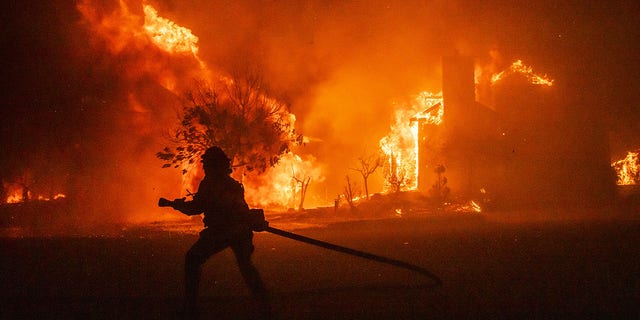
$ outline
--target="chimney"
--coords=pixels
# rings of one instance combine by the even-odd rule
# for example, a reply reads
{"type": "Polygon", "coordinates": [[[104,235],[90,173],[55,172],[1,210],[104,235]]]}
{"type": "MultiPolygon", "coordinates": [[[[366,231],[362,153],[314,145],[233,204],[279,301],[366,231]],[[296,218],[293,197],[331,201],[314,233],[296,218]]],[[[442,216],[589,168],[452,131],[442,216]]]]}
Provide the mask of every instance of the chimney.
{"type": "Polygon", "coordinates": [[[477,111],[475,107],[474,61],[472,57],[456,55],[442,57],[442,64],[443,84],[442,82],[444,112],[442,124],[446,141],[444,149],[444,164],[446,168],[446,174],[449,178],[449,185],[452,191],[464,197],[472,194],[474,187],[474,168],[476,160],[474,133],[477,126],[477,111]]]}
{"type": "Polygon", "coordinates": [[[452,131],[460,133],[469,127],[470,122],[473,121],[472,112],[475,102],[474,61],[472,57],[462,56],[456,53],[455,55],[442,57],[442,73],[443,77],[442,88],[445,111],[443,119],[443,124],[452,131]]]}

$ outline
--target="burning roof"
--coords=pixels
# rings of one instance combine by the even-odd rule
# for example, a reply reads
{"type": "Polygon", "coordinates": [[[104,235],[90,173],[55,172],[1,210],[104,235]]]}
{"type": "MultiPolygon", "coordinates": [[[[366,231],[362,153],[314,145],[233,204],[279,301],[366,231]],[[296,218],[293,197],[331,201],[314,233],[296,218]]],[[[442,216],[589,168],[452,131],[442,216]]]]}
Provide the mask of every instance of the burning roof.
{"type": "Polygon", "coordinates": [[[553,85],[554,80],[549,78],[547,75],[539,75],[533,72],[533,68],[531,66],[527,66],[523,64],[522,60],[517,60],[512,63],[510,67],[505,70],[495,74],[491,75],[491,80],[492,84],[493,84],[512,74],[519,74],[527,78],[531,84],[549,86],[553,85]]]}
{"type": "Polygon", "coordinates": [[[633,152],[629,151],[624,159],[618,160],[613,162],[611,166],[616,170],[617,176],[617,185],[635,185],[640,184],[640,165],[639,156],[640,152],[633,152]]]}

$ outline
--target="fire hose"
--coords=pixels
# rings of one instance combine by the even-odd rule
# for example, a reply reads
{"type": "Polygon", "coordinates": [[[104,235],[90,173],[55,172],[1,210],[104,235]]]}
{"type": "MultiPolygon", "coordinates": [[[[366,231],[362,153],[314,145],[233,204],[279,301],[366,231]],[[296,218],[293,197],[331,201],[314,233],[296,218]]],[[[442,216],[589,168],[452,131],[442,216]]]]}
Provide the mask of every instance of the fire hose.
{"type": "Polygon", "coordinates": [[[350,248],[330,243],[289,232],[268,226],[264,230],[264,231],[284,237],[316,246],[335,251],[386,264],[416,272],[430,279],[436,286],[440,286],[443,282],[437,276],[426,269],[419,266],[402,261],[350,248]]]}
{"type": "MultiPolygon", "coordinates": [[[[261,209],[250,209],[246,218],[253,231],[263,232],[263,231],[294,240],[324,248],[330,250],[339,252],[382,263],[412,271],[422,275],[428,278],[433,282],[435,286],[440,286],[442,282],[439,277],[422,267],[402,261],[338,245],[296,234],[269,226],[269,222],[265,220],[264,211],[261,209]]],[[[161,197],[158,203],[159,207],[172,207],[178,210],[184,205],[184,199],[178,199],[171,201],[161,197]]]]}

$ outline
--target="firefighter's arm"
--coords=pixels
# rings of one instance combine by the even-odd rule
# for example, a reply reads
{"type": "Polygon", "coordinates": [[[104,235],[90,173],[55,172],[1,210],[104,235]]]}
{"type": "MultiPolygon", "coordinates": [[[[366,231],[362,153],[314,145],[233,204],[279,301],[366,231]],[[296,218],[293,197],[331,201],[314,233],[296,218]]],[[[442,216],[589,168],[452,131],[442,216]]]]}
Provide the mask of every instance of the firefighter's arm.
{"type": "Polygon", "coordinates": [[[174,200],[174,204],[173,208],[185,214],[190,216],[193,215],[198,215],[204,212],[201,205],[200,206],[200,201],[196,199],[189,201],[185,201],[185,198],[180,198],[182,199],[178,199],[174,200]]]}
{"type": "Polygon", "coordinates": [[[185,201],[185,198],[179,198],[172,201],[164,198],[160,198],[158,205],[161,207],[171,207],[189,216],[201,214],[203,211],[199,202],[195,200],[189,201],[185,201]]]}

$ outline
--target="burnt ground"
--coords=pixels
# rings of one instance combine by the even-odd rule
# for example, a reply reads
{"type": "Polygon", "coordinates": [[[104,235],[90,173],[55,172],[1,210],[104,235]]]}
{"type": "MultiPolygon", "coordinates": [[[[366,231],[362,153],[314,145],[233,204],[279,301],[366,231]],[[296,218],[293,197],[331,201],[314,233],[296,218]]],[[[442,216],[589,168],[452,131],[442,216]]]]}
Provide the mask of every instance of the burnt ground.
{"type": "MultiPolygon", "coordinates": [[[[640,222],[636,213],[611,216],[610,213],[593,213],[582,219],[579,211],[564,218],[545,219],[563,212],[527,212],[513,215],[509,213],[421,216],[335,223],[322,227],[296,230],[300,234],[409,262],[427,268],[443,280],[442,287],[433,287],[428,279],[412,272],[311,246],[266,233],[255,234],[256,251],[254,259],[272,293],[273,310],[275,319],[488,319],[613,318],[638,319],[640,315],[640,222]]],[[[129,230],[119,235],[103,236],[0,238],[0,319],[173,319],[181,306],[183,254],[196,239],[196,235],[153,230],[149,227],[129,230]]],[[[224,251],[205,264],[202,286],[201,318],[234,319],[250,319],[252,314],[251,302],[229,251],[224,251]]]]}

